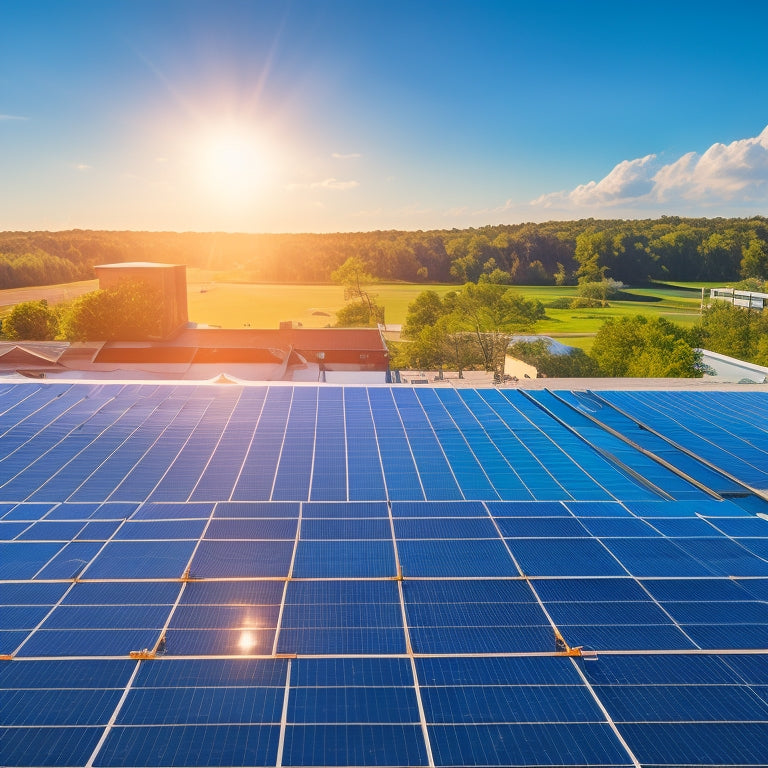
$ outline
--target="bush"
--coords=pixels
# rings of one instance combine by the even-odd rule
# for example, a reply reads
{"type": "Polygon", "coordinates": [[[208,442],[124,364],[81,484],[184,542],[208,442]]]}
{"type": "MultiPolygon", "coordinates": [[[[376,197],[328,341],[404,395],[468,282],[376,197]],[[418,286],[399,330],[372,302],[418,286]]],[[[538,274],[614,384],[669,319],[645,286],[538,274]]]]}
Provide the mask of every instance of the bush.
{"type": "Polygon", "coordinates": [[[336,312],[336,320],[335,327],[371,327],[384,322],[384,308],[372,301],[359,300],[347,303],[336,312]]]}
{"type": "Polygon", "coordinates": [[[71,341],[110,340],[137,341],[155,338],[161,335],[161,311],[162,299],[158,292],[152,289],[144,283],[125,282],[114,288],[106,290],[98,290],[81,296],[72,303],[71,308],[62,323],[62,336],[71,341]]]}
{"type": "Polygon", "coordinates": [[[7,338],[13,340],[52,340],[56,338],[59,328],[59,323],[57,315],[48,305],[47,300],[23,302],[15,305],[3,320],[2,327],[3,335],[7,338]]]}
{"type": "Polygon", "coordinates": [[[604,308],[611,305],[605,300],[580,296],[573,299],[570,304],[570,309],[593,308],[604,308]]]}
{"type": "Polygon", "coordinates": [[[643,314],[605,322],[596,334],[591,354],[606,375],[618,377],[702,377],[701,352],[694,347],[695,340],[692,332],[662,318],[647,319],[643,314]]]}
{"type": "Polygon", "coordinates": [[[555,299],[549,302],[545,306],[546,308],[557,309],[570,309],[572,306],[573,298],[566,296],[562,296],[555,299]]]}

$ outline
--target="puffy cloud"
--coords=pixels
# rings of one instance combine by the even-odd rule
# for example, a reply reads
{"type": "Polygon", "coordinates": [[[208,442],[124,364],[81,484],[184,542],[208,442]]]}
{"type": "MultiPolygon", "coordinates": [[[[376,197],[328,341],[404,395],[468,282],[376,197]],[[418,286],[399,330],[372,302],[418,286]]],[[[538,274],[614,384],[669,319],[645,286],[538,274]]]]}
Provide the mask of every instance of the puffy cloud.
{"type": "Polygon", "coordinates": [[[287,190],[314,189],[337,190],[343,191],[351,189],[359,186],[359,182],[354,180],[344,181],[338,180],[334,178],[328,178],[321,181],[305,183],[293,183],[286,186],[287,190]]]}
{"type": "Polygon", "coordinates": [[[362,157],[361,153],[349,153],[345,154],[341,153],[332,153],[331,157],[334,159],[341,160],[358,159],[362,157]]]}
{"type": "Polygon", "coordinates": [[[747,203],[768,198],[768,126],[759,136],[735,141],[727,145],[719,143],[713,145],[702,154],[691,152],[668,164],[662,164],[656,155],[620,162],[600,182],[591,181],[572,190],[545,194],[530,202],[533,207],[582,209],[596,207],[625,207],[636,203],[651,207],[664,205],[726,202],[730,204],[747,203]]]}

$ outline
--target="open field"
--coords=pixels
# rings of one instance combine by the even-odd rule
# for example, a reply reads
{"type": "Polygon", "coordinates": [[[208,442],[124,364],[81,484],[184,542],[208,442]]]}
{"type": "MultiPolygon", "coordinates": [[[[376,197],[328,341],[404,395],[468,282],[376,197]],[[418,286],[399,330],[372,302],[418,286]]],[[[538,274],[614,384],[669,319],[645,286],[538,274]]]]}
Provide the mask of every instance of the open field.
{"type": "MultiPolygon", "coordinates": [[[[700,316],[701,298],[699,293],[663,289],[661,286],[657,288],[633,289],[625,292],[635,298],[631,300],[611,300],[607,308],[561,309],[547,309],[547,318],[539,323],[537,327],[538,332],[555,336],[572,333],[595,334],[605,320],[640,314],[652,317],[660,316],[682,325],[693,326],[700,316]]],[[[548,288],[532,288],[530,295],[534,295],[546,304],[554,298],[546,299],[544,292],[548,288]]],[[[573,344],[585,348],[591,345],[591,341],[589,345],[573,344]]]]}
{"type": "MultiPolygon", "coordinates": [[[[195,322],[230,328],[253,327],[276,328],[281,321],[291,320],[307,327],[322,327],[334,324],[334,313],[344,304],[343,289],[337,285],[258,284],[237,282],[220,282],[200,270],[190,270],[188,285],[189,319],[195,322]]],[[[589,350],[594,334],[605,320],[641,313],[652,317],[659,316],[684,325],[693,325],[700,315],[700,285],[658,285],[648,288],[629,289],[621,301],[611,301],[609,308],[547,309],[547,317],[537,325],[537,332],[561,338],[563,342],[589,350]]],[[[458,286],[446,284],[377,283],[370,289],[384,307],[387,325],[396,325],[404,322],[409,304],[423,291],[429,289],[444,295],[458,286]]],[[[0,292],[0,314],[20,301],[45,298],[52,304],[68,301],[99,286],[96,280],[68,284],[4,290],[0,292]]],[[[518,286],[516,290],[547,305],[558,297],[575,296],[576,287],[540,286],[518,286]]]]}
{"type": "MultiPolygon", "coordinates": [[[[323,327],[334,323],[336,311],[345,304],[342,286],[333,285],[255,284],[206,282],[202,283],[188,283],[189,319],[201,323],[233,328],[245,326],[272,328],[277,327],[280,321],[292,320],[306,327],[323,327]]],[[[380,283],[372,287],[371,292],[384,307],[386,323],[400,324],[404,321],[408,306],[422,290],[431,289],[443,294],[457,287],[452,285],[430,285],[395,283],[380,283]]]]}
{"type": "MultiPolygon", "coordinates": [[[[298,285],[227,283],[189,283],[189,318],[202,323],[233,327],[251,326],[274,327],[282,320],[293,320],[309,327],[321,327],[332,323],[334,312],[344,304],[343,289],[335,285],[298,285]]],[[[542,333],[559,334],[594,334],[605,320],[639,313],[662,317],[691,326],[699,317],[700,295],[697,291],[660,287],[628,290],[633,300],[611,301],[608,308],[562,309],[547,309],[547,318],[539,323],[537,330],[542,333]]],[[[393,283],[379,283],[372,287],[372,292],[384,307],[386,324],[400,324],[404,322],[409,304],[424,290],[434,290],[442,295],[456,289],[455,285],[440,284],[436,285],[393,283]]],[[[520,286],[515,290],[547,304],[560,296],[575,296],[575,287],[537,286],[520,286]]]]}
{"type": "Polygon", "coordinates": [[[46,299],[52,305],[70,301],[83,294],[98,289],[98,280],[89,280],[63,284],[5,289],[0,290],[0,314],[4,313],[16,304],[27,301],[46,299]]]}

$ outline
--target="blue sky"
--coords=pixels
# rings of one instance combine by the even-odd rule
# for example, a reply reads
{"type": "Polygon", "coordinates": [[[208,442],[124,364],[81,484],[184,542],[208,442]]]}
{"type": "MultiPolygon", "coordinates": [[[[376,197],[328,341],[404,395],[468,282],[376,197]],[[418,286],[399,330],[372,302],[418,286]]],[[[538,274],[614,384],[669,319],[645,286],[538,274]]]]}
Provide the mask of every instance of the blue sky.
{"type": "Polygon", "coordinates": [[[601,2],[379,1],[155,0],[0,0],[0,230],[72,228],[276,232],[446,228],[585,217],[636,218],[664,215],[768,215],[768,2],[601,2]]]}

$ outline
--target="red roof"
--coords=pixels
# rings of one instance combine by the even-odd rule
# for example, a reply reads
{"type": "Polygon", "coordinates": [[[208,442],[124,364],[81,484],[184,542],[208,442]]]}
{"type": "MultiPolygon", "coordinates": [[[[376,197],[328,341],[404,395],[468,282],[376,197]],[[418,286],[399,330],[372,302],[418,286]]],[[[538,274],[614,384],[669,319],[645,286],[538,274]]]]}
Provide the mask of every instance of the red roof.
{"type": "Polygon", "coordinates": [[[307,329],[303,328],[281,329],[206,329],[188,328],[182,330],[163,345],[203,348],[234,348],[255,347],[265,349],[275,348],[285,349],[291,346],[298,351],[328,351],[349,350],[386,353],[387,349],[383,338],[378,328],[361,328],[355,329],[333,328],[307,329]]]}

